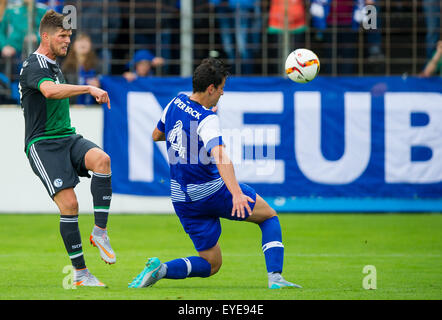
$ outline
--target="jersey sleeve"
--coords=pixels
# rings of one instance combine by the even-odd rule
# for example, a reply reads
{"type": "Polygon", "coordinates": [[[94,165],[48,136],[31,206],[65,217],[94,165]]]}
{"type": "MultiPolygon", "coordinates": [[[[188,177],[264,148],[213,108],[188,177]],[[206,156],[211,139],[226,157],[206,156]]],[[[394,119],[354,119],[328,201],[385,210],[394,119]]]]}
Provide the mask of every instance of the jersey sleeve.
{"type": "Polygon", "coordinates": [[[220,129],[219,118],[214,114],[207,117],[201,121],[199,125],[197,130],[197,134],[199,135],[203,142],[204,146],[209,153],[211,153],[212,148],[219,145],[223,145],[222,134],[220,129]]]}
{"type": "Polygon", "coordinates": [[[164,133],[165,132],[165,128],[166,114],[173,100],[166,106],[166,107],[163,111],[163,112],[160,119],[157,124],[157,129],[164,133]]]}
{"type": "Polygon", "coordinates": [[[47,62],[37,58],[37,61],[30,63],[24,68],[25,76],[25,81],[27,86],[34,89],[40,90],[40,85],[45,81],[54,81],[51,72],[47,66],[47,62]]]}

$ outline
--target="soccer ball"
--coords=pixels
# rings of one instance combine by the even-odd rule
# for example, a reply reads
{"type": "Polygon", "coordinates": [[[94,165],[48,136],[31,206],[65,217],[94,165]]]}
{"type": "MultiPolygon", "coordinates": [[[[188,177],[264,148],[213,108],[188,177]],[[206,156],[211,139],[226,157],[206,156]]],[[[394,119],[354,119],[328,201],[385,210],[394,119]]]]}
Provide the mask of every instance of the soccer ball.
{"type": "Polygon", "coordinates": [[[302,48],[303,49],[297,49],[289,54],[287,58],[285,63],[285,67],[286,73],[290,79],[298,83],[306,83],[313,80],[319,72],[320,68],[320,63],[318,58],[316,54],[310,50],[302,48]]]}

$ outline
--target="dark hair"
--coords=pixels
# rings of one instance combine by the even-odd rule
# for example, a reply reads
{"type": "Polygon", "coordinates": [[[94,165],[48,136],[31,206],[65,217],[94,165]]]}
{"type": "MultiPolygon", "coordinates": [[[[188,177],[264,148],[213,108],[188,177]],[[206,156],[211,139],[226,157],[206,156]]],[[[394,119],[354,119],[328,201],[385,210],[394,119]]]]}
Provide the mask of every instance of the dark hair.
{"type": "Polygon", "coordinates": [[[51,9],[51,10],[47,11],[40,21],[40,25],[39,30],[40,35],[44,32],[52,32],[59,28],[64,29],[63,25],[64,15],[56,12],[55,11],[51,9]]]}
{"type": "Polygon", "coordinates": [[[195,70],[193,76],[192,82],[193,88],[193,92],[204,92],[212,83],[217,88],[222,82],[229,74],[228,70],[228,66],[221,60],[213,58],[205,58],[201,63],[195,70]]]}

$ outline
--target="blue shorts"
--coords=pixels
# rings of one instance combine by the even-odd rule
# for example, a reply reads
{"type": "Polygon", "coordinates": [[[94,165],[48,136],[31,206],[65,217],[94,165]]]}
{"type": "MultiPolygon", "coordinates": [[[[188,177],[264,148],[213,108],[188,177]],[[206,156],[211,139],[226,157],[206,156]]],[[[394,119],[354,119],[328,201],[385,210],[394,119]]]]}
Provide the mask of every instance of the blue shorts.
{"type": "MultiPolygon", "coordinates": [[[[224,184],[221,189],[208,197],[198,201],[190,202],[172,202],[176,212],[185,231],[190,237],[193,242],[195,249],[199,252],[209,249],[216,245],[221,234],[221,230],[220,217],[232,220],[245,220],[249,215],[245,209],[245,218],[241,218],[236,216],[231,216],[233,206],[231,193],[224,184]]],[[[253,199],[254,203],[248,202],[252,211],[256,201],[256,190],[245,184],[240,184],[243,193],[253,199]]]]}

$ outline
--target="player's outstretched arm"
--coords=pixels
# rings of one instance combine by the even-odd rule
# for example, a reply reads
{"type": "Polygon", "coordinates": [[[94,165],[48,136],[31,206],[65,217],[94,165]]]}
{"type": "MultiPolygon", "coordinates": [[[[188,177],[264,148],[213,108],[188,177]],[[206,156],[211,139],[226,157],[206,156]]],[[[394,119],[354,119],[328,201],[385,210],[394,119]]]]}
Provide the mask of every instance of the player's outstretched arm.
{"type": "Polygon", "coordinates": [[[57,84],[52,81],[47,80],[42,82],[39,88],[41,92],[46,98],[51,99],[62,99],[71,97],[83,94],[91,94],[96,100],[98,104],[107,103],[109,110],[110,108],[110,100],[107,92],[106,91],[96,87],[87,85],[79,85],[61,84],[57,84]]]}
{"type": "Polygon", "coordinates": [[[219,172],[226,186],[231,193],[232,197],[233,206],[231,215],[243,218],[245,218],[245,209],[251,216],[252,212],[248,202],[254,202],[254,200],[247,196],[243,194],[235,176],[233,164],[224,149],[224,146],[219,145],[212,148],[211,154],[214,158],[219,172]]]}

